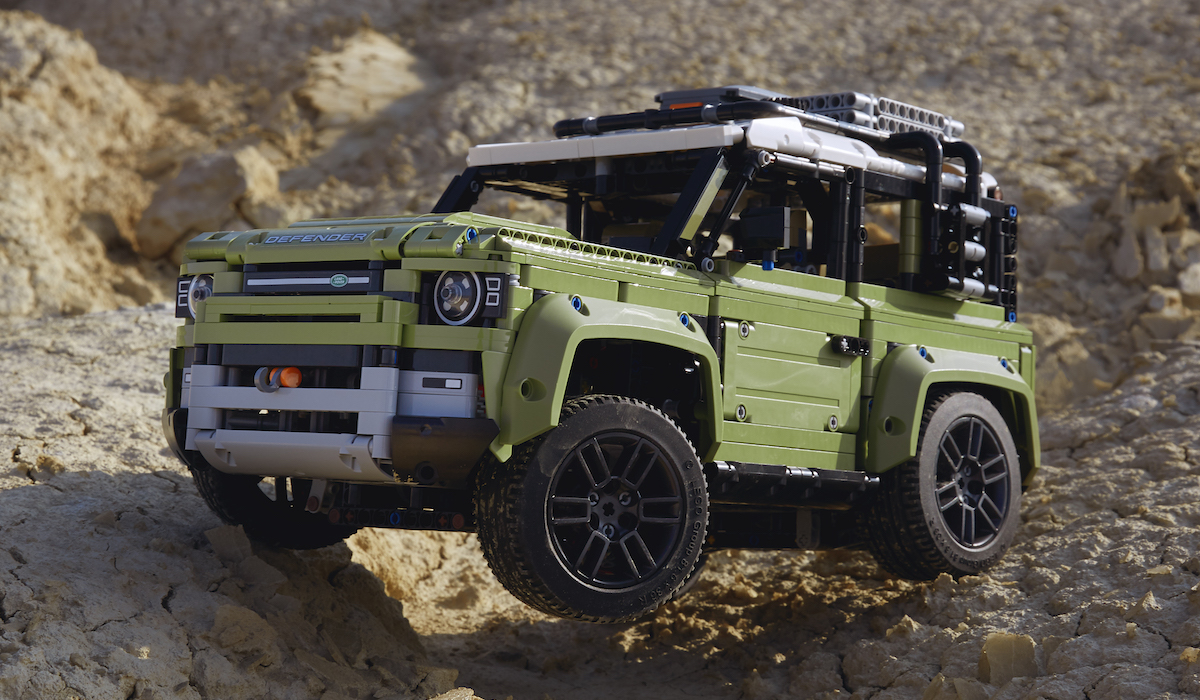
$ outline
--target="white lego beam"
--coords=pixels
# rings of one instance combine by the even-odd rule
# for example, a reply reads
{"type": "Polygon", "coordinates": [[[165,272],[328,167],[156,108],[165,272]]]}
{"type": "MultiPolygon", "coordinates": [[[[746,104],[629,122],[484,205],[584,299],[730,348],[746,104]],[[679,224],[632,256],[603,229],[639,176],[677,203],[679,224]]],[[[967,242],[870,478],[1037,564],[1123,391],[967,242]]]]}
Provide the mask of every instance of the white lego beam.
{"type": "Polygon", "coordinates": [[[731,146],[744,138],[743,127],[733,124],[642,131],[626,131],[594,136],[582,136],[539,142],[487,144],[471,147],[468,156],[468,166],[482,166],[515,163],[566,161],[604,157],[668,152],[731,146]]]}

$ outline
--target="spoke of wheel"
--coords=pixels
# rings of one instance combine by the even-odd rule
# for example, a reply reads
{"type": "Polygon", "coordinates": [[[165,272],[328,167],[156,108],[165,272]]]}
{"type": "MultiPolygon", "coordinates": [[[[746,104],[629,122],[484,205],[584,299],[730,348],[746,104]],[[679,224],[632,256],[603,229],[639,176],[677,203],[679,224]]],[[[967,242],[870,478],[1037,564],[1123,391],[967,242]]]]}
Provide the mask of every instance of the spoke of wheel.
{"type": "Polygon", "coordinates": [[[960,541],[969,546],[973,546],[975,541],[975,525],[974,508],[964,507],[962,510],[963,515],[960,530],[960,541]]]}
{"type": "Polygon", "coordinates": [[[598,532],[592,532],[588,540],[580,554],[575,564],[576,570],[588,576],[589,580],[596,581],[596,576],[603,561],[607,554],[610,541],[598,532]],[[595,541],[601,541],[601,550],[590,573],[584,572],[582,568],[585,560],[595,541]]]}
{"type": "Polygon", "coordinates": [[[997,482],[1003,479],[1007,476],[1007,464],[1004,455],[1001,454],[994,457],[981,465],[981,470],[985,476],[984,481],[985,485],[997,482]],[[991,476],[987,476],[988,470],[997,465],[1001,467],[991,476]]]}
{"type": "Polygon", "coordinates": [[[982,442],[984,435],[984,427],[981,421],[975,418],[970,418],[970,440],[968,448],[968,454],[973,458],[978,459],[982,446],[982,442]]]}
{"type": "MultiPolygon", "coordinates": [[[[633,531],[622,540],[622,547],[626,542],[635,541],[637,548],[630,554],[631,560],[634,553],[640,554],[646,564],[649,571],[652,571],[657,563],[645,542],[638,531],[633,531]]],[[[638,578],[643,578],[639,572],[638,578]]]]}
{"type": "Polygon", "coordinates": [[[939,488],[935,492],[935,496],[939,505],[939,509],[944,512],[960,501],[955,483],[952,481],[939,488]],[[948,492],[951,496],[948,500],[945,497],[948,492]]]}
{"type": "Polygon", "coordinates": [[[648,505],[654,505],[670,503],[674,504],[678,504],[682,502],[682,497],[671,496],[673,497],[654,497],[642,499],[638,504],[638,513],[639,521],[644,523],[659,524],[671,524],[680,522],[682,519],[682,513],[671,516],[649,516],[645,515],[645,507],[648,505]]]}
{"type": "Polygon", "coordinates": [[[639,580],[643,578],[643,577],[636,564],[626,543],[628,541],[628,537],[618,543],[626,562],[634,576],[639,580]]]}
{"type": "Polygon", "coordinates": [[[584,470],[593,488],[608,479],[611,474],[604,453],[596,439],[593,439],[576,449],[576,457],[584,470]],[[599,469],[599,478],[596,474],[599,469]]]}
{"type": "Polygon", "coordinates": [[[981,499],[978,506],[979,511],[990,527],[993,532],[998,532],[1001,523],[1003,519],[1003,514],[1000,509],[988,495],[984,494],[981,499]]]}
{"type": "Polygon", "coordinates": [[[580,497],[553,496],[551,500],[552,502],[552,508],[551,521],[552,525],[564,525],[583,524],[589,522],[590,518],[590,502],[588,498],[580,497]],[[557,505],[566,506],[582,506],[584,510],[584,515],[580,516],[568,516],[560,517],[553,514],[553,506],[557,505]]]}
{"type": "Polygon", "coordinates": [[[639,440],[629,456],[620,479],[635,490],[639,489],[650,472],[658,457],[658,451],[644,440],[639,440]]]}
{"type": "Polygon", "coordinates": [[[962,453],[953,437],[954,436],[949,431],[941,442],[940,449],[944,457],[950,462],[951,468],[957,471],[962,461],[962,453]],[[954,448],[954,454],[950,454],[947,446],[954,448]]]}

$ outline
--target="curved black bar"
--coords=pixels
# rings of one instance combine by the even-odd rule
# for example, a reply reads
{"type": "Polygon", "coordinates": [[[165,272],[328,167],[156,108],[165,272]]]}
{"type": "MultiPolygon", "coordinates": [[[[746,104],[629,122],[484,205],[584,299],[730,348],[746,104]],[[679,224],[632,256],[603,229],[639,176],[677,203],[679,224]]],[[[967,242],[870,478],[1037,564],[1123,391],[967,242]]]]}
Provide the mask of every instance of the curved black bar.
{"type": "Polygon", "coordinates": [[[982,158],[980,152],[972,145],[964,141],[948,142],[943,146],[945,157],[962,159],[964,163],[966,174],[965,192],[968,204],[979,206],[982,198],[981,191],[982,158]]]}
{"type": "Polygon", "coordinates": [[[799,116],[802,112],[778,103],[762,101],[747,101],[667,110],[649,110],[629,114],[562,120],[553,125],[555,136],[559,138],[588,134],[593,135],[626,129],[657,129],[669,126],[709,123],[780,116],[799,116]]]}
{"type": "Polygon", "coordinates": [[[892,135],[884,143],[885,147],[896,149],[920,149],[925,157],[927,196],[923,213],[928,254],[935,255],[939,252],[940,224],[940,214],[943,207],[942,184],[942,171],[944,159],[943,143],[934,135],[928,132],[914,131],[892,135]]]}

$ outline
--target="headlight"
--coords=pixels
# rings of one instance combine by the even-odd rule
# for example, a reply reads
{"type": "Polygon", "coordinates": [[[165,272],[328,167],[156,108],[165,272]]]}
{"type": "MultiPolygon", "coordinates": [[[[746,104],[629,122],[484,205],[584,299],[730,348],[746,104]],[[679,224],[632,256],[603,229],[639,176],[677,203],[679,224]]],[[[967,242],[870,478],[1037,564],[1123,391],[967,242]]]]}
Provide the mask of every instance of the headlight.
{"type": "Polygon", "coordinates": [[[188,317],[195,319],[197,308],[197,304],[211,296],[213,292],[213,277],[210,273],[193,276],[188,284],[186,292],[186,305],[188,317]]]}
{"type": "Polygon", "coordinates": [[[434,307],[439,318],[446,324],[456,326],[466,324],[474,318],[480,306],[481,292],[479,276],[475,272],[445,271],[438,277],[434,291],[434,307]]]}

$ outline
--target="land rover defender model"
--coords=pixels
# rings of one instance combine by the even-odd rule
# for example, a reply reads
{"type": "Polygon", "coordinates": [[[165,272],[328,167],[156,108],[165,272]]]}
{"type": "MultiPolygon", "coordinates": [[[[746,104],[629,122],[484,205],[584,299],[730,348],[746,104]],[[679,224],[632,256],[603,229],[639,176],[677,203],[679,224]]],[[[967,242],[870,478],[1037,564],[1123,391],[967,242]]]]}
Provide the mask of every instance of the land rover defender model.
{"type": "Polygon", "coordinates": [[[187,244],[178,290],[179,333],[166,378],[165,434],[213,511],[259,541],[296,549],[329,545],[365,527],[475,531],[495,576],[518,598],[549,614],[601,623],[632,619],[681,594],[694,578],[703,551],[719,548],[868,548],[887,571],[913,580],[981,572],[1002,557],[1018,526],[1020,497],[1039,461],[1031,333],[1017,322],[1017,215],[954,120],[924,109],[856,92],[796,98],[743,86],[661,93],[657,110],[560,121],[553,141],[477,145],[430,215],[302,221],[285,229],[205,233],[187,244]],[[481,196],[527,196],[559,207],[562,229],[471,213],[481,196]]]}

